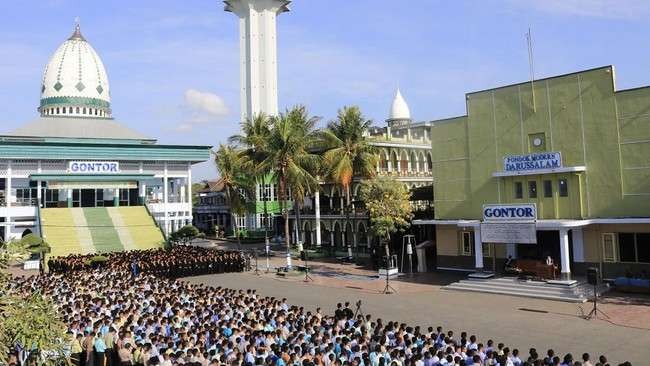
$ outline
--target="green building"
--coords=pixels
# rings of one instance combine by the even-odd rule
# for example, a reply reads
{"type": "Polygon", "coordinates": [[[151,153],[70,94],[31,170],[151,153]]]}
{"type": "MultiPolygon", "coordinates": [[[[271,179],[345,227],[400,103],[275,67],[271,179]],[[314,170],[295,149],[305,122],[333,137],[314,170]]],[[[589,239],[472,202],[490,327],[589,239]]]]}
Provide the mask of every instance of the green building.
{"type": "Polygon", "coordinates": [[[650,269],[650,87],[616,91],[614,67],[608,66],[594,69],[475,92],[466,95],[467,115],[433,122],[432,132],[435,220],[418,220],[417,224],[436,224],[437,268],[475,270],[493,266],[498,271],[506,257],[543,260],[550,256],[561,268],[562,278],[570,278],[571,273],[583,275],[588,267],[598,267],[606,278],[650,269]],[[481,224],[490,223],[496,207],[503,222],[508,223],[507,205],[522,204],[537,212],[533,218],[536,244],[525,244],[514,240],[494,245],[481,238],[487,237],[481,224]]]}

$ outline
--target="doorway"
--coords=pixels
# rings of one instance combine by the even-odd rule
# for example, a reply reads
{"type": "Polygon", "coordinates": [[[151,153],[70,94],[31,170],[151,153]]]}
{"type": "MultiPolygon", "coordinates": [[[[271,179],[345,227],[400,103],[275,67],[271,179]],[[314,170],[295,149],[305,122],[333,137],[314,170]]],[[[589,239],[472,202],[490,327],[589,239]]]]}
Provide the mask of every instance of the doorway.
{"type": "Polygon", "coordinates": [[[548,231],[537,231],[536,235],[537,237],[537,244],[517,244],[517,258],[522,259],[545,260],[547,256],[551,256],[555,263],[560,263],[560,242],[559,231],[555,230],[548,231]]]}
{"type": "Polygon", "coordinates": [[[81,207],[95,207],[96,205],[96,200],[95,193],[96,195],[96,190],[92,189],[81,189],[81,207]]]}

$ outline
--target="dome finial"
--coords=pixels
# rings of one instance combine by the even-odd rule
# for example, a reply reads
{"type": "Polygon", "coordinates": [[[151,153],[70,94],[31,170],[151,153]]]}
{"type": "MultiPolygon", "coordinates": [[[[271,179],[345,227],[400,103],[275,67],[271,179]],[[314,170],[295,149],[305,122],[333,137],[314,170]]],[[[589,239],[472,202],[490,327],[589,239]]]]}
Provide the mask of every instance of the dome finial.
{"type": "Polygon", "coordinates": [[[72,40],[84,40],[85,42],[85,38],[82,35],[80,29],[80,19],[77,15],[77,17],[75,17],[75,28],[73,33],[69,39],[72,40]]]}

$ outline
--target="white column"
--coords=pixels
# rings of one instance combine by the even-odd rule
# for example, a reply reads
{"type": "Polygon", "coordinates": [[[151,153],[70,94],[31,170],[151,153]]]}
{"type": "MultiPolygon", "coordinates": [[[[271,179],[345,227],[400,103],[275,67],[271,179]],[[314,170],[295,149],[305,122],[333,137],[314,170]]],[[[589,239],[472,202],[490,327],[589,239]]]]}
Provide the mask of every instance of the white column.
{"type": "Polygon", "coordinates": [[[164,227],[164,231],[166,235],[169,235],[168,209],[168,175],[167,162],[164,163],[163,182],[163,205],[164,213],[163,217],[164,227]]]}
{"type": "Polygon", "coordinates": [[[571,230],[572,236],[573,258],[574,262],[584,262],[584,249],[583,228],[575,228],[571,230]]]}
{"type": "Polygon", "coordinates": [[[139,187],[139,195],[141,202],[141,204],[146,205],[146,185],[145,183],[141,181],[139,187]]]}
{"type": "Polygon", "coordinates": [[[187,201],[191,206],[192,202],[192,178],[191,163],[188,163],[187,182],[187,201]]]}
{"type": "Polygon", "coordinates": [[[570,263],[569,243],[568,234],[568,229],[560,229],[559,233],[560,239],[560,244],[561,266],[561,279],[566,280],[571,280],[570,263]]]}
{"type": "Polygon", "coordinates": [[[39,207],[43,207],[41,206],[42,194],[42,187],[41,182],[39,179],[37,182],[37,204],[39,207]]]}
{"type": "Polygon", "coordinates": [[[314,196],[315,202],[315,228],[316,242],[316,246],[319,247],[321,246],[321,232],[320,211],[320,202],[319,189],[316,189],[314,196]]]}
{"type": "Polygon", "coordinates": [[[475,266],[477,271],[483,271],[483,259],[482,242],[480,230],[480,227],[475,227],[474,230],[474,240],[475,262],[475,266]]]}
{"type": "Polygon", "coordinates": [[[334,231],[332,231],[334,230],[330,231],[330,245],[333,246],[335,245],[334,231]]]}
{"type": "MultiPolygon", "coordinates": [[[[7,175],[5,189],[6,189],[5,196],[6,201],[5,204],[8,209],[11,205],[12,197],[12,161],[9,159],[7,167],[7,175]]],[[[5,237],[4,239],[8,241],[12,239],[12,227],[11,223],[12,219],[10,215],[11,210],[7,209],[7,215],[5,219],[5,237]]]]}
{"type": "Polygon", "coordinates": [[[240,47],[241,119],[252,118],[255,114],[262,112],[272,116],[277,115],[278,109],[277,74],[277,15],[289,11],[288,5],[290,1],[280,0],[255,1],[251,0],[226,0],[225,11],[234,13],[239,17],[240,41],[240,47]]]}
{"type": "Polygon", "coordinates": [[[6,190],[5,194],[6,202],[5,201],[6,207],[11,207],[12,195],[12,161],[8,161],[7,172],[6,184],[5,188],[6,190]]]}
{"type": "Polygon", "coordinates": [[[514,259],[516,258],[516,244],[512,243],[508,243],[507,245],[506,243],[506,258],[510,256],[514,259]]]}
{"type": "Polygon", "coordinates": [[[352,232],[353,240],[353,245],[356,249],[357,245],[357,232],[355,231],[352,232]]]}

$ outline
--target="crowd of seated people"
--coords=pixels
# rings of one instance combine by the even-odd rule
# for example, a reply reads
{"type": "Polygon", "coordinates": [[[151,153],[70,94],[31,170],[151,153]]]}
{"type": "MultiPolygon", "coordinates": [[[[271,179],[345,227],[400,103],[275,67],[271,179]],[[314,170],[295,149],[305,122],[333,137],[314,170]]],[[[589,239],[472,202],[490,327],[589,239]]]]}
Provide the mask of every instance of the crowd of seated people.
{"type": "Polygon", "coordinates": [[[207,274],[230,272],[242,272],[249,264],[249,256],[239,251],[227,251],[191,246],[175,246],[170,249],[154,249],[107,253],[101,256],[106,259],[98,262],[93,260],[97,255],[93,254],[56,257],[48,260],[48,267],[51,272],[60,273],[89,269],[98,265],[102,267],[109,267],[116,270],[127,269],[135,274],[140,273],[151,273],[156,275],[174,278],[207,274]]]}
{"type": "Polygon", "coordinates": [[[532,348],[526,353],[489,340],[482,342],[474,335],[433,328],[414,327],[394,321],[354,313],[348,308],[339,307],[331,316],[318,308],[313,311],[287,303],[285,299],[261,296],[254,290],[229,289],[190,283],[161,276],[154,270],[145,270],[134,276],[128,264],[134,257],[143,264],[163,265],[167,261],[188,260],[203,250],[183,248],[171,253],[190,257],[177,259],[155,250],[129,254],[111,255],[107,266],[95,269],[83,266],[74,270],[69,269],[27,278],[16,278],[12,283],[12,290],[26,295],[36,289],[56,302],[62,321],[67,325],[70,344],[67,356],[74,365],[110,366],[114,365],[279,366],[507,366],[609,365],[603,356],[593,361],[587,353],[575,359],[569,354],[559,357],[549,350],[545,357],[532,348]]]}

